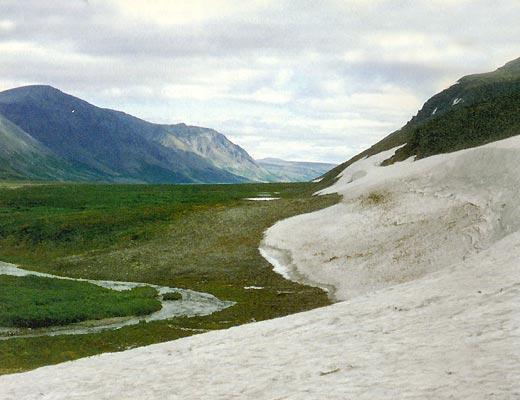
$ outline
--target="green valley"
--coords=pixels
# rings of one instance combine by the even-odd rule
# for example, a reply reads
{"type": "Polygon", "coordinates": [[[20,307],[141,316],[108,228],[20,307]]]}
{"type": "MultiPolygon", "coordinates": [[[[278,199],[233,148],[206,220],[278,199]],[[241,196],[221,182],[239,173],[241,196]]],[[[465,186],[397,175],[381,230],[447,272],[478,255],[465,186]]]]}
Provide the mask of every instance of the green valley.
{"type": "MultiPolygon", "coordinates": [[[[311,183],[293,184],[191,185],[125,185],[36,183],[30,184],[12,182],[0,186],[0,260],[17,264],[25,268],[67,277],[139,282],[190,289],[210,293],[221,299],[237,302],[234,306],[208,316],[194,317],[179,317],[164,321],[150,322],[92,334],[16,338],[0,341],[1,373],[10,373],[108,351],[115,351],[177,338],[192,334],[285,315],[329,304],[327,296],[321,289],[305,286],[286,280],[272,271],[272,266],[260,256],[258,249],[264,230],[280,219],[325,207],[337,202],[337,196],[311,196],[317,186],[311,183]],[[271,192],[281,199],[274,201],[249,201],[244,199],[271,192]]],[[[0,281],[3,290],[14,285],[8,278],[0,281]]],[[[32,290],[38,289],[38,281],[32,282],[32,290]]],[[[28,309],[21,306],[20,315],[28,309]]]]}

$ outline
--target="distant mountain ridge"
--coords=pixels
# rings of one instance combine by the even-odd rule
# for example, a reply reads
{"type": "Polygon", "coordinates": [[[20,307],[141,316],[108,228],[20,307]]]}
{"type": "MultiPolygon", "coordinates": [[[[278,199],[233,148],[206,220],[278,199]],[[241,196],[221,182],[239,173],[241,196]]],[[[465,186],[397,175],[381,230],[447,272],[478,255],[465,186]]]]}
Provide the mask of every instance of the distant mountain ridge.
{"type": "Polygon", "coordinates": [[[338,174],[355,161],[403,145],[394,156],[382,163],[385,165],[404,160],[410,157],[422,158],[437,154],[451,152],[492,142],[520,134],[520,57],[491,72],[471,75],[461,78],[453,85],[430,98],[412,119],[400,129],[392,133],[371,147],[325,174],[323,178],[323,185],[329,184],[337,178],[338,174]]]}
{"type": "MultiPolygon", "coordinates": [[[[76,180],[147,183],[232,183],[273,180],[272,176],[255,162],[246,151],[231,142],[223,135],[211,129],[188,126],[184,124],[170,125],[153,124],[119,111],[101,108],[49,86],[37,85],[11,89],[0,93],[0,115],[11,124],[8,129],[12,137],[13,125],[17,128],[19,138],[22,132],[31,139],[26,138],[42,157],[37,167],[23,167],[24,160],[28,163],[26,158],[16,157],[14,151],[0,153],[0,160],[5,167],[5,172],[0,171],[4,178],[12,176],[21,178],[63,180],[76,180]],[[7,172],[13,168],[19,172],[7,172]]],[[[8,138],[5,133],[0,139],[1,143],[8,138]]]]}
{"type": "Polygon", "coordinates": [[[273,178],[270,173],[257,164],[249,154],[241,147],[231,142],[222,134],[212,129],[187,125],[183,123],[172,125],[162,125],[163,129],[154,131],[149,138],[169,148],[180,148],[186,151],[190,151],[200,156],[211,160],[215,166],[219,167],[239,176],[242,176],[253,181],[272,181],[273,178]]]}
{"type": "Polygon", "coordinates": [[[289,161],[276,158],[266,158],[262,159],[257,159],[256,162],[271,174],[275,176],[278,181],[287,182],[301,182],[312,181],[334,168],[337,164],[313,162],[289,161]]]}

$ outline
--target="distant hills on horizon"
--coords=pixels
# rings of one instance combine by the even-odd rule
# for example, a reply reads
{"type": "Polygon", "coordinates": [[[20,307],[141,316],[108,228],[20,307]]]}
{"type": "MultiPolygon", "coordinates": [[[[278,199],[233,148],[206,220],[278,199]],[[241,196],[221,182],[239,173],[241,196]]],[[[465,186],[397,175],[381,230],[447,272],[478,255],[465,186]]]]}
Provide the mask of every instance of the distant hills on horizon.
{"type": "Polygon", "coordinates": [[[228,140],[224,135],[212,129],[181,124],[154,124],[122,112],[98,107],[47,85],[31,85],[0,92],[0,179],[16,180],[21,179],[60,181],[80,181],[126,183],[224,183],[302,181],[312,180],[335,166],[334,164],[255,160],[242,148],[228,140]]]}
{"type": "Polygon", "coordinates": [[[335,167],[338,164],[314,162],[294,161],[289,161],[276,158],[265,158],[256,160],[257,164],[276,176],[282,181],[286,182],[303,181],[311,181],[319,177],[335,167]]]}

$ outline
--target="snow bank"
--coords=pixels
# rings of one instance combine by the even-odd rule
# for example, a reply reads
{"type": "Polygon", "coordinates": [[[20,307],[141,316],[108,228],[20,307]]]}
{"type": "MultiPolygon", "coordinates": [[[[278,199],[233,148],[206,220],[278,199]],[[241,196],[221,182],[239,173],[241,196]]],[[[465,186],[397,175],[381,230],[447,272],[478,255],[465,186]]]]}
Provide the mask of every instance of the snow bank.
{"type": "Polygon", "coordinates": [[[282,318],[209,333],[120,353],[106,354],[23,373],[0,377],[0,398],[5,399],[357,399],[511,399],[520,397],[520,197],[520,136],[480,148],[382,168],[377,166],[377,157],[363,160],[347,169],[332,190],[344,194],[341,204],[319,212],[291,218],[276,225],[266,234],[266,241],[289,255],[294,269],[317,282],[337,286],[336,296],[348,300],[323,308],[282,318]]]}
{"type": "Polygon", "coordinates": [[[273,259],[278,271],[283,270],[283,260],[276,255],[281,254],[292,262],[286,265],[285,274],[296,281],[313,282],[319,286],[333,286],[335,299],[343,300],[384,287],[409,281],[450,265],[489,246],[520,227],[520,136],[482,147],[436,156],[413,162],[409,160],[386,167],[379,167],[380,162],[393,154],[395,149],[356,162],[343,171],[337,183],[320,193],[339,193],[344,197],[338,205],[313,213],[302,215],[279,222],[267,231],[262,247],[262,253],[273,259]]]}

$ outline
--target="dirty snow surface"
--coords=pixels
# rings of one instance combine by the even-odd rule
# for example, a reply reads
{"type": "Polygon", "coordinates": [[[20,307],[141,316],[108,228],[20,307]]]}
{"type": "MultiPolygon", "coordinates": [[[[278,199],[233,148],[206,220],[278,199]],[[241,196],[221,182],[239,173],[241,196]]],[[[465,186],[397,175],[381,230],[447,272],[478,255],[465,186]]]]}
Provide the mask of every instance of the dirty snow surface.
{"type": "Polygon", "coordinates": [[[329,294],[342,301],[331,306],[282,318],[209,333],[119,353],[101,355],[19,374],[0,377],[0,399],[11,399],[520,399],[520,136],[482,147],[413,162],[409,160],[389,167],[378,166],[391,152],[361,160],[346,169],[337,183],[325,191],[343,194],[342,203],[318,212],[299,216],[277,223],[267,233],[261,250],[292,278],[333,289],[329,294]]]}

